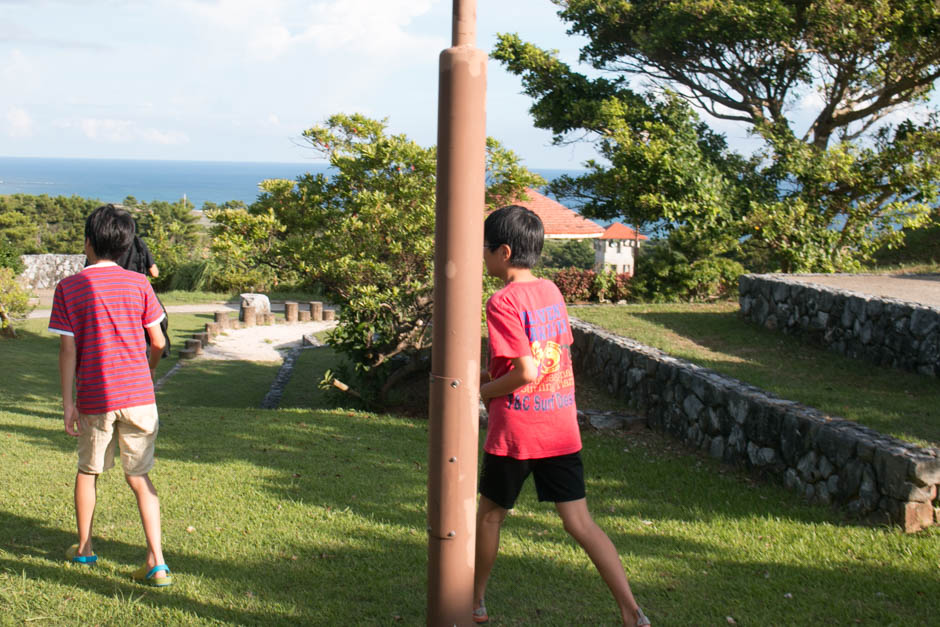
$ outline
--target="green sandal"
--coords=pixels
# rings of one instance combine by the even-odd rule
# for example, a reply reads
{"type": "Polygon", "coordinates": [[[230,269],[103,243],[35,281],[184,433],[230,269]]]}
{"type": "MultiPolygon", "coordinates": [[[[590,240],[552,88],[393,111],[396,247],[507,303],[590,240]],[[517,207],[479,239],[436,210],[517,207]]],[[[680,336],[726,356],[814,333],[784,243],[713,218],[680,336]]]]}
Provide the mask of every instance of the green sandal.
{"type": "Polygon", "coordinates": [[[160,564],[150,569],[145,565],[132,573],[131,578],[135,581],[144,585],[155,587],[163,587],[171,585],[174,582],[171,576],[169,567],[165,564],[160,564]],[[165,572],[167,576],[160,578],[156,578],[155,574],[159,572],[165,572]]]}
{"type": "Polygon", "coordinates": [[[66,557],[70,562],[83,565],[95,565],[97,561],[97,556],[93,554],[89,556],[84,556],[78,555],[79,544],[75,543],[69,547],[66,552],[66,557]]]}

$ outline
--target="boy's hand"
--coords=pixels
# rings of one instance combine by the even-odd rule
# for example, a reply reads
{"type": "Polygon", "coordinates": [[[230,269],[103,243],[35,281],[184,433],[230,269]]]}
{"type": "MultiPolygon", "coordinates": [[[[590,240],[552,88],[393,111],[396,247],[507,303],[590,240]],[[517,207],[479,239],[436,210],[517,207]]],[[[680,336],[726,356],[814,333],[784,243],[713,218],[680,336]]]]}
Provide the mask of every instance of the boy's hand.
{"type": "Polygon", "coordinates": [[[480,390],[480,396],[486,404],[492,399],[512,393],[537,379],[539,371],[538,366],[532,356],[528,355],[511,359],[513,367],[508,372],[496,379],[481,385],[480,390]]]}
{"type": "Polygon", "coordinates": [[[80,432],[80,423],[79,414],[77,407],[73,406],[64,410],[64,424],[66,432],[73,437],[77,437],[80,432]]]}

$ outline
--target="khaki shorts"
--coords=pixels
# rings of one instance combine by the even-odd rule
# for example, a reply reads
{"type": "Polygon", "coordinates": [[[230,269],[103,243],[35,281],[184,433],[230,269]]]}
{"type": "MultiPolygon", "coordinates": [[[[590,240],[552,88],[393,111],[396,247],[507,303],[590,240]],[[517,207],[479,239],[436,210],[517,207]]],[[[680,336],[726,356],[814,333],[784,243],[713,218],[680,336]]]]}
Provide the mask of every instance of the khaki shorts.
{"type": "Polygon", "coordinates": [[[116,410],[101,414],[80,414],[81,429],[78,439],[78,468],[80,472],[88,474],[99,474],[114,466],[114,456],[115,444],[119,443],[122,466],[126,475],[137,476],[147,474],[154,466],[154,446],[158,428],[158,412],[155,404],[116,410]]]}

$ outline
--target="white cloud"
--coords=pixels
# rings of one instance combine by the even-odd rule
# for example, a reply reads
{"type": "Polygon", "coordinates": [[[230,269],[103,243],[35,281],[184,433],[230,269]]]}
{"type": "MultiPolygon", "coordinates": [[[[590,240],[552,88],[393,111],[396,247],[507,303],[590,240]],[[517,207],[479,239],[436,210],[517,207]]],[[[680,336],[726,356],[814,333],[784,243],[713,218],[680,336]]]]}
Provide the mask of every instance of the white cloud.
{"type": "Polygon", "coordinates": [[[409,33],[407,28],[414,19],[428,13],[436,2],[432,0],[387,0],[383,2],[374,2],[370,0],[332,0],[313,5],[310,9],[311,24],[304,30],[303,39],[309,40],[320,49],[353,49],[381,55],[387,62],[397,55],[420,49],[438,50],[447,46],[443,37],[423,37],[409,33]]]}
{"type": "Polygon", "coordinates": [[[11,137],[18,138],[24,138],[32,136],[33,132],[33,120],[27,111],[18,107],[12,107],[7,110],[6,119],[7,134],[11,137]]]}
{"type": "Polygon", "coordinates": [[[29,81],[35,72],[32,64],[26,56],[18,49],[13,49],[0,63],[0,79],[3,82],[5,91],[16,85],[29,81]]]}
{"type": "Polygon", "coordinates": [[[86,118],[79,121],[78,125],[86,137],[92,140],[108,143],[127,143],[137,141],[151,144],[168,145],[176,145],[188,143],[190,138],[184,133],[179,131],[164,131],[152,128],[140,127],[135,122],[127,120],[86,118]]]}
{"type": "Polygon", "coordinates": [[[183,9],[239,40],[239,45],[254,58],[272,60],[297,47],[312,47],[319,52],[364,55],[387,62],[415,50],[438,50],[446,46],[444,37],[425,37],[411,33],[408,28],[416,18],[427,14],[440,0],[331,0],[311,5],[295,0],[178,0],[183,9]]]}

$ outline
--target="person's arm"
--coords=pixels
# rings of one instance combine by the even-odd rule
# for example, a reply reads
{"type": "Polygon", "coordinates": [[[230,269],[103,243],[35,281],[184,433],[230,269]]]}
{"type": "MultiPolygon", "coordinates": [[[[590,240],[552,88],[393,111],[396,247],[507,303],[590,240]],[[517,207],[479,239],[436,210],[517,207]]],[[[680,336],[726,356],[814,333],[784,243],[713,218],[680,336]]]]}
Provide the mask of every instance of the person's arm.
{"type": "Polygon", "coordinates": [[[150,265],[148,269],[148,273],[149,273],[151,277],[156,278],[159,276],[159,270],[156,264],[155,263],[151,265],[150,265]]]}
{"type": "Polygon", "coordinates": [[[483,384],[480,388],[480,395],[484,401],[507,395],[534,381],[538,375],[538,367],[534,359],[531,355],[514,358],[511,360],[513,367],[505,374],[496,379],[483,384]]]}
{"type": "Polygon", "coordinates": [[[151,344],[149,354],[149,366],[152,378],[155,378],[155,370],[161,359],[163,350],[165,346],[166,341],[158,322],[145,328],[149,336],[151,344]]]}
{"type": "Polygon", "coordinates": [[[69,335],[60,335],[59,366],[61,390],[63,401],[63,415],[65,430],[71,436],[79,436],[79,417],[78,410],[73,397],[73,392],[75,381],[76,358],[77,354],[74,336],[69,335]]]}

